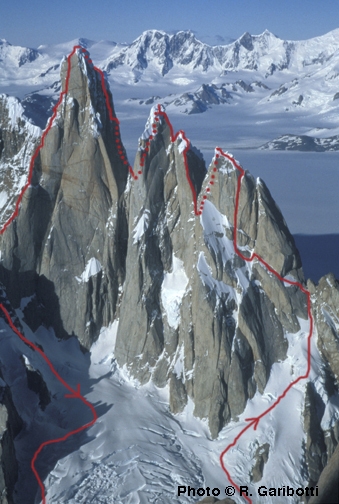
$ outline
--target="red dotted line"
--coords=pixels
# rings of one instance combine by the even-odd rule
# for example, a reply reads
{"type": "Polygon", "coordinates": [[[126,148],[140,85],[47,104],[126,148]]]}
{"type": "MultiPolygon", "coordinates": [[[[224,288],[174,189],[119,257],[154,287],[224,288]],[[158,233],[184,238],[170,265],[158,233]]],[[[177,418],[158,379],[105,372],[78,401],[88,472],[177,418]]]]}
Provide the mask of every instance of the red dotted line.
{"type": "MultiPolygon", "coordinates": [[[[152,124],[152,133],[148,138],[145,143],[145,148],[144,146],[143,151],[140,157],[140,160],[138,173],[140,176],[143,172],[142,169],[144,168],[145,164],[146,158],[150,150],[150,146],[151,142],[154,138],[157,133],[157,128],[159,121],[158,112],[155,112],[155,116],[154,121],[152,124]]],[[[134,176],[134,179],[137,179],[139,177],[134,176]]]]}
{"type": "Polygon", "coordinates": [[[205,203],[205,202],[208,198],[211,192],[211,188],[215,183],[218,170],[217,165],[218,167],[218,164],[219,154],[216,154],[213,163],[213,167],[210,173],[208,183],[200,198],[199,215],[201,215],[203,211],[205,203]]]}
{"type": "MultiPolygon", "coordinates": [[[[273,404],[258,416],[254,418],[246,419],[249,423],[222,452],[220,456],[220,460],[221,466],[230,482],[237,490],[240,494],[240,487],[234,482],[225,466],[223,459],[225,455],[238,441],[245,432],[252,427],[255,431],[260,420],[276,407],[292,387],[302,380],[309,376],[311,365],[311,339],[313,331],[313,319],[311,311],[311,300],[310,293],[300,283],[285,279],[257,254],[253,252],[250,257],[244,256],[238,248],[237,241],[237,235],[238,229],[237,225],[241,184],[245,172],[237,162],[229,155],[225,153],[218,147],[209,178],[208,184],[201,198],[199,209],[198,208],[197,196],[196,191],[190,176],[187,157],[187,152],[190,146],[190,143],[186,136],[184,130],[179,130],[175,135],[171,123],[165,111],[158,105],[157,109],[154,113],[154,122],[152,125],[152,133],[146,141],[145,147],[140,159],[140,168],[137,172],[140,176],[150,149],[150,143],[156,134],[160,116],[162,116],[169,128],[171,141],[173,144],[179,136],[187,143],[183,153],[186,177],[191,190],[195,216],[202,215],[205,203],[216,180],[218,161],[221,155],[230,161],[233,165],[241,174],[238,178],[236,196],[234,215],[234,245],[235,253],[245,261],[250,262],[256,259],[281,281],[299,288],[307,296],[307,311],[310,322],[310,326],[307,343],[308,347],[307,364],[307,369],[305,375],[299,377],[288,385],[288,386],[276,400],[273,404]]],[[[128,165],[131,176],[135,181],[138,177],[123,156],[123,149],[121,143],[118,126],[119,122],[113,116],[104,80],[103,71],[94,67],[101,75],[102,88],[106,97],[106,101],[107,107],[110,112],[110,119],[117,121],[116,134],[120,138],[117,138],[118,152],[123,160],[124,164],[128,165]]],[[[252,500],[246,496],[244,498],[251,504],[252,500]]]]}
{"type": "Polygon", "coordinates": [[[160,116],[163,117],[170,131],[170,139],[173,144],[177,139],[179,135],[186,144],[186,146],[182,153],[183,154],[184,162],[186,177],[188,181],[191,190],[193,203],[194,207],[194,211],[195,215],[201,215],[201,214],[197,207],[197,196],[195,188],[190,176],[187,157],[187,153],[190,147],[190,141],[188,140],[184,131],[180,129],[175,135],[174,132],[173,127],[167,115],[160,105],[158,105],[157,110],[154,114],[155,116],[155,121],[159,122],[158,121],[160,116]]]}
{"type": "Polygon", "coordinates": [[[141,168],[145,167],[144,166],[147,155],[150,149],[150,144],[153,137],[151,134],[150,136],[147,140],[140,159],[140,167],[137,173],[141,175],[143,173],[141,168]]]}
{"type": "MultiPolygon", "coordinates": [[[[249,422],[240,432],[230,444],[223,451],[220,456],[220,464],[229,481],[237,490],[240,494],[240,488],[233,480],[224,463],[223,459],[225,455],[238,441],[246,431],[252,427],[256,430],[260,420],[275,408],[286,395],[290,389],[300,381],[308,377],[311,369],[311,341],[313,330],[313,318],[311,310],[311,297],[309,291],[302,286],[299,282],[285,279],[255,252],[249,257],[244,256],[238,247],[237,242],[239,204],[241,185],[245,172],[232,156],[223,152],[221,148],[216,148],[216,152],[215,156],[207,185],[200,199],[200,204],[198,209],[196,192],[189,173],[187,158],[187,152],[190,146],[190,143],[183,130],[179,130],[175,135],[173,128],[166,113],[162,110],[160,105],[158,105],[158,110],[154,113],[156,122],[160,121],[157,117],[162,116],[170,129],[170,136],[172,144],[179,136],[187,143],[183,153],[186,176],[191,189],[195,215],[202,215],[205,202],[210,194],[215,183],[218,171],[218,163],[220,160],[220,155],[230,161],[240,174],[238,177],[234,213],[234,245],[235,253],[245,261],[252,262],[255,258],[269,271],[281,281],[290,285],[296,286],[306,295],[307,301],[307,309],[310,325],[307,341],[307,369],[305,374],[299,377],[288,385],[286,389],[282,392],[271,406],[255,418],[249,418],[245,420],[249,422]]],[[[140,166],[144,166],[145,159],[148,153],[149,141],[147,141],[145,149],[141,158],[140,166]]],[[[152,124],[152,131],[155,135],[157,131],[157,124],[152,124]]],[[[244,496],[245,500],[252,504],[252,500],[248,497],[244,496]]]]}

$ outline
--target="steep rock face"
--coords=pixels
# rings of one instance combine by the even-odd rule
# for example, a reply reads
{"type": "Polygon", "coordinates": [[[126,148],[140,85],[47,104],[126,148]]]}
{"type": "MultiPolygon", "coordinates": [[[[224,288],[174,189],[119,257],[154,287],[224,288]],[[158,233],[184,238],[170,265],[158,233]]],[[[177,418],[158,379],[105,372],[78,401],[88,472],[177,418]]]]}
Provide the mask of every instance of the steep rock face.
{"type": "MultiPolygon", "coordinates": [[[[314,314],[319,336],[318,343],[318,347],[325,360],[328,364],[332,375],[332,379],[338,383],[339,379],[339,292],[339,283],[332,274],[322,277],[316,287],[311,280],[307,283],[312,296],[314,314]]],[[[333,388],[328,383],[328,393],[333,394],[333,388]]]]}
{"type": "MultiPolygon", "coordinates": [[[[174,135],[166,114],[160,107],[154,108],[140,142],[132,176],[128,180],[110,94],[110,113],[99,72],[77,51],[62,67],[63,97],[55,119],[45,136],[34,167],[32,183],[25,193],[19,214],[2,236],[0,277],[14,306],[18,306],[22,297],[33,296],[23,312],[30,327],[38,327],[41,322],[53,326],[58,336],[76,334],[84,346],[89,347],[102,326],[120,318],[115,352],[118,362],[143,384],[151,379],[160,387],[169,383],[171,411],[182,412],[189,398],[193,399],[195,416],[208,419],[211,434],[214,438],[228,421],[237,419],[256,392],[263,393],[274,364],[286,359],[288,336],[299,332],[301,321],[307,319],[306,296],[301,290],[278,279],[276,275],[304,283],[299,254],[283,218],[264,183],[245,172],[244,177],[229,156],[218,149],[207,172],[201,157],[182,132],[174,135]]],[[[316,286],[310,284],[320,351],[328,365],[325,388],[328,394],[327,405],[310,384],[306,388],[304,414],[305,456],[310,482],[315,482],[339,441],[338,423],[330,415],[335,406],[338,377],[338,284],[330,275],[316,286]],[[319,407],[328,409],[329,422],[322,422],[319,407]]],[[[37,394],[42,412],[49,403],[50,394],[39,371],[24,361],[27,386],[37,394]]],[[[268,446],[262,445],[256,450],[252,481],[259,481],[270,453],[268,446]]],[[[2,150],[11,148],[14,136],[2,142],[2,150]]],[[[15,464],[13,452],[9,458],[15,464]]]]}
{"type": "MultiPolygon", "coordinates": [[[[140,179],[131,186],[126,194],[127,204],[129,211],[129,237],[126,267],[127,274],[120,314],[120,324],[116,350],[121,363],[132,362],[142,383],[150,378],[149,365],[153,366],[166,345],[171,345],[170,354],[176,349],[175,334],[176,319],[180,308],[177,299],[176,309],[167,317],[165,335],[163,325],[161,292],[164,270],[170,271],[174,262],[179,268],[184,263],[188,266],[193,263],[192,258],[195,253],[195,222],[191,197],[191,189],[185,174],[185,168],[182,150],[186,148],[186,140],[180,135],[172,146],[170,129],[165,120],[159,116],[158,132],[151,144],[149,154],[140,179]],[[136,316],[128,316],[131,305],[136,316]],[[135,322],[137,318],[139,328],[136,332],[135,322]],[[138,355],[143,354],[142,361],[138,355]]],[[[193,166],[195,171],[192,177],[194,181],[195,191],[200,190],[205,173],[205,167],[202,160],[191,150],[188,156],[188,169],[193,166]]],[[[135,162],[134,170],[138,171],[142,152],[146,148],[147,128],[135,162]]],[[[158,382],[164,384],[166,380],[166,373],[162,372],[160,364],[157,371],[158,382]]],[[[194,273],[181,271],[179,280],[182,286],[187,283],[187,276],[194,273]]],[[[153,112],[146,127],[150,129],[155,120],[153,112]]]]}
{"type": "MultiPolygon", "coordinates": [[[[74,55],[63,62],[61,72],[63,93],[56,117],[43,140],[43,146],[40,150],[35,163],[32,181],[24,196],[18,217],[8,228],[1,239],[2,261],[0,274],[12,302],[17,305],[21,297],[36,294],[36,308],[42,312],[42,321],[53,326],[59,336],[76,334],[83,345],[88,346],[96,337],[101,327],[113,319],[120,285],[123,279],[125,247],[125,221],[121,198],[126,183],[127,169],[118,150],[123,151],[110,93],[105,96],[100,74],[96,71],[91,62],[87,62],[83,53],[78,50],[74,55]],[[107,104],[108,99],[111,109],[111,114],[107,104]]],[[[27,311],[34,311],[32,304],[27,311]]]]}
{"type": "MultiPolygon", "coordinates": [[[[169,379],[171,408],[173,412],[181,411],[190,397],[194,400],[196,416],[208,418],[211,434],[215,437],[223,426],[242,412],[248,399],[258,390],[263,393],[273,363],[285,358],[288,344],[284,334],[297,332],[300,328],[298,318],[307,319],[305,296],[296,288],[288,287],[275,277],[258,261],[246,262],[235,253],[234,242],[235,201],[240,173],[226,156],[216,155],[207,173],[200,157],[181,133],[174,138],[166,114],[160,109],[153,109],[140,145],[133,170],[143,172],[125,194],[129,211],[129,236],[124,293],[121,306],[116,351],[118,363],[126,367],[142,384],[152,378],[158,386],[164,386],[169,379]]],[[[300,258],[285,222],[264,183],[246,173],[241,183],[237,228],[237,242],[243,253],[249,257],[251,251],[262,257],[282,276],[288,275],[298,281],[303,279],[300,258]]]]}

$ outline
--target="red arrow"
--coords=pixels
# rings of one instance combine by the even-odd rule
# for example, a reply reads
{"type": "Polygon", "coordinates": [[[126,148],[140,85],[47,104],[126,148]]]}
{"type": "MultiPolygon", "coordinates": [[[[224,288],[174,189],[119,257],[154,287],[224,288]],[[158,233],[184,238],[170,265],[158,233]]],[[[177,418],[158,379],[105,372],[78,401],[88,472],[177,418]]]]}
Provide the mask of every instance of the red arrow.
{"type": "Polygon", "coordinates": [[[251,418],[246,418],[245,421],[251,422],[250,425],[253,426],[254,430],[256,430],[258,426],[259,422],[261,418],[260,415],[259,417],[251,418]]]}
{"type": "Polygon", "coordinates": [[[69,389],[73,391],[72,392],[71,394],[65,394],[65,397],[68,398],[78,398],[82,399],[81,393],[80,390],[80,384],[77,384],[77,386],[76,390],[71,389],[69,389]]]}

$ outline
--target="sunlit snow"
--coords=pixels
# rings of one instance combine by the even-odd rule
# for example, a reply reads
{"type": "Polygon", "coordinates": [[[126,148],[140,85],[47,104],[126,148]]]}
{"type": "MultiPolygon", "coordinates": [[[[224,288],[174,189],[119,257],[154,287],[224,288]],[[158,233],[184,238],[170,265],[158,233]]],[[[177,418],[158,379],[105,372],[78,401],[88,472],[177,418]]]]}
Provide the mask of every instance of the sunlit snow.
{"type": "Polygon", "coordinates": [[[149,223],[150,215],[150,211],[146,209],[144,211],[137,222],[136,226],[134,227],[133,234],[133,244],[139,243],[138,242],[144,234],[148,227],[149,223]]]}
{"type": "Polygon", "coordinates": [[[184,295],[188,283],[188,279],[185,272],[183,262],[173,254],[172,259],[172,271],[164,273],[164,278],[161,289],[161,296],[162,304],[166,312],[168,324],[175,329],[178,327],[180,320],[180,308],[182,299],[184,295]]]}
{"type": "Polygon", "coordinates": [[[88,282],[90,278],[91,277],[97,275],[102,269],[102,267],[100,263],[96,258],[92,257],[87,263],[85,269],[81,275],[80,277],[76,277],[79,283],[80,282],[88,282]]]}

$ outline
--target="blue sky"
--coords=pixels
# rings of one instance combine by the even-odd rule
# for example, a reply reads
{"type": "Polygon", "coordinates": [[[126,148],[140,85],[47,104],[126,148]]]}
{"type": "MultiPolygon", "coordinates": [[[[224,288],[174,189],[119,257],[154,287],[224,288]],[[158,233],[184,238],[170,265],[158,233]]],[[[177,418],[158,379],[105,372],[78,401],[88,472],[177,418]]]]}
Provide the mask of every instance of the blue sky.
{"type": "Polygon", "coordinates": [[[305,39],[320,35],[339,27],[339,0],[148,0],[57,0],[53,1],[31,0],[1,0],[0,13],[0,38],[4,38],[13,44],[35,47],[41,44],[56,43],[83,37],[98,40],[106,39],[121,42],[132,42],[142,31],[153,28],[169,31],[189,29],[195,32],[197,37],[209,44],[226,43],[231,39],[237,38],[247,31],[253,34],[262,33],[266,28],[280,37],[286,39],[305,39]]]}

